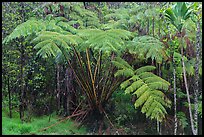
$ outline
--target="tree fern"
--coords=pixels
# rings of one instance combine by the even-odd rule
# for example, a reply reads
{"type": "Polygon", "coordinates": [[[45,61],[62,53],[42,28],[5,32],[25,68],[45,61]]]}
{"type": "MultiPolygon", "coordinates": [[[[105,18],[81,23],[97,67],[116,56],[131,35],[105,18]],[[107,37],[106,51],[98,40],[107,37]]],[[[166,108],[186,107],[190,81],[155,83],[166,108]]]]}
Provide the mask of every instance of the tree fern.
{"type": "Polygon", "coordinates": [[[132,42],[131,41],[128,45],[128,49],[130,53],[138,55],[140,57],[144,56],[146,59],[151,58],[152,60],[154,59],[159,63],[161,63],[162,59],[166,60],[167,59],[167,55],[166,54],[163,46],[162,46],[163,44],[157,39],[153,37],[149,36],[141,36],[139,37],[135,37],[132,42]]]}
{"type": "Polygon", "coordinates": [[[71,46],[78,45],[78,43],[81,43],[82,39],[78,36],[72,34],[76,33],[76,29],[68,25],[65,18],[61,17],[54,18],[52,15],[48,15],[45,20],[40,20],[32,19],[25,22],[17,26],[14,30],[14,31],[2,42],[7,43],[17,38],[23,37],[26,38],[29,36],[34,36],[32,42],[37,45],[33,46],[35,47],[33,48],[38,49],[37,55],[39,55],[43,57],[43,58],[47,58],[49,56],[59,57],[59,55],[63,55],[67,54],[71,50],[71,46]],[[62,54],[62,50],[64,53],[62,54]]]}
{"type": "Polygon", "coordinates": [[[171,102],[170,101],[165,95],[162,91],[167,91],[170,84],[165,80],[158,76],[150,72],[156,68],[153,66],[146,66],[139,68],[135,70],[129,65],[127,65],[128,63],[123,60],[124,61],[119,61],[118,57],[113,63],[118,69],[116,73],[115,72],[115,76],[125,76],[129,78],[120,84],[122,85],[120,85],[122,89],[125,89],[125,93],[129,93],[134,94],[138,97],[134,104],[136,108],[141,107],[141,111],[146,114],[146,117],[150,117],[152,119],[156,119],[160,121],[162,121],[167,113],[165,108],[170,106],[171,102]],[[129,71],[129,73],[126,72],[129,71]]]}
{"type": "Polygon", "coordinates": [[[60,52],[64,51],[64,53],[69,53],[72,45],[78,45],[81,41],[80,37],[72,35],[65,35],[55,32],[43,31],[45,32],[41,32],[41,34],[36,37],[32,42],[32,43],[36,43],[35,47],[33,48],[37,49],[41,49],[36,53],[39,55],[43,57],[53,56],[56,57],[59,53],[60,52]]]}
{"type": "Polygon", "coordinates": [[[13,40],[17,38],[24,37],[26,37],[32,34],[35,34],[41,31],[47,30],[46,29],[45,23],[41,20],[29,20],[17,26],[14,30],[9,36],[4,39],[3,43],[8,43],[8,42],[13,40]]]}
{"type": "Polygon", "coordinates": [[[91,48],[96,51],[101,51],[105,53],[110,54],[110,52],[118,52],[118,53],[125,49],[125,48],[123,45],[125,44],[125,40],[127,40],[131,37],[131,33],[128,31],[120,29],[112,29],[104,31],[103,30],[95,29],[87,29],[83,30],[78,30],[77,35],[78,35],[85,39],[85,43],[83,43],[87,46],[83,46],[87,48],[87,47],[91,48]]]}

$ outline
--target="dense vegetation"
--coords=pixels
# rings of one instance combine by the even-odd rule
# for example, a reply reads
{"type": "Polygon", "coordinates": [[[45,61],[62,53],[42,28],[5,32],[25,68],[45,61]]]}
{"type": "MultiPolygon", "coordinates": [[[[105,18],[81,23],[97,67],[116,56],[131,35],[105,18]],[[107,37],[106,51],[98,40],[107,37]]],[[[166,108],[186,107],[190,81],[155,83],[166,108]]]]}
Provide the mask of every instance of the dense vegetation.
{"type": "Polygon", "coordinates": [[[2,2],[2,126],[3,134],[161,134],[168,134],[177,135],[184,134],[195,135],[202,134],[202,8],[202,4],[197,2],[77,2],[2,2]]]}

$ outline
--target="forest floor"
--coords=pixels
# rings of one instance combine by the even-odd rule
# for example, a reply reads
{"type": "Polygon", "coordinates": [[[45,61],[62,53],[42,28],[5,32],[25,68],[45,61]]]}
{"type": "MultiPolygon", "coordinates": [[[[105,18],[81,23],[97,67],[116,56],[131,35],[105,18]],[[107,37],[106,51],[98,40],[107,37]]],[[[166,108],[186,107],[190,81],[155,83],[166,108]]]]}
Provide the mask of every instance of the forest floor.
{"type": "Polygon", "coordinates": [[[39,132],[38,130],[42,129],[51,125],[59,121],[59,117],[54,115],[52,116],[51,117],[49,122],[49,116],[44,116],[33,118],[32,117],[31,122],[23,123],[22,124],[19,118],[14,112],[13,117],[14,118],[9,118],[7,113],[3,111],[2,112],[2,135],[22,135],[27,134],[46,135],[68,135],[79,134],[79,135],[83,134],[87,134],[86,128],[85,127],[81,127],[78,129],[76,125],[73,121],[69,120],[68,120],[50,128],[45,131],[39,132]]]}
{"type": "MultiPolygon", "coordinates": [[[[19,115],[17,112],[13,112],[12,117],[13,118],[9,118],[8,111],[2,110],[2,135],[97,135],[98,131],[93,132],[85,126],[77,127],[77,123],[72,120],[67,120],[56,125],[44,131],[39,132],[39,130],[40,130],[58,122],[58,121],[63,118],[53,114],[50,116],[31,117],[31,122],[27,122],[21,123],[21,120],[19,119],[19,115]]],[[[140,124],[132,125],[133,124],[123,125],[118,131],[116,130],[110,129],[110,130],[107,134],[107,130],[103,130],[102,133],[104,135],[110,134],[113,135],[139,135],[152,134],[152,131],[147,131],[151,129],[147,124],[148,123],[140,123],[140,124]],[[149,128],[141,128],[141,125],[143,125],[143,127],[147,127],[149,128]]]]}

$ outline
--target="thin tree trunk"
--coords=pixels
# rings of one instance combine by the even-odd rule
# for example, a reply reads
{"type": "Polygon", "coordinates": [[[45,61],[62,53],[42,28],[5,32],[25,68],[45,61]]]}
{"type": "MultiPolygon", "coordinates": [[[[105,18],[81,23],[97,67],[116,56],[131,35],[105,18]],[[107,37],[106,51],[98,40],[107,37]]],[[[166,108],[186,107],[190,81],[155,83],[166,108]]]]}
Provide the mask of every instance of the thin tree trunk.
{"type": "MultiPolygon", "coordinates": [[[[186,89],[187,97],[189,108],[189,113],[190,117],[191,127],[193,135],[196,135],[194,127],[194,123],[193,119],[191,106],[190,97],[188,86],[187,81],[186,73],[184,61],[183,48],[183,46],[181,46],[182,63],[183,73],[185,87],[186,89]]],[[[184,42],[180,43],[183,44],[183,43],[184,42]]],[[[182,37],[181,40],[182,42],[182,37]]]]}
{"type": "Polygon", "coordinates": [[[149,19],[147,19],[147,25],[146,32],[148,36],[149,33],[149,19]]]}
{"type": "Polygon", "coordinates": [[[20,100],[19,110],[20,114],[20,119],[23,121],[24,114],[23,110],[24,112],[24,105],[23,101],[24,103],[23,98],[24,91],[23,76],[23,63],[22,65],[23,60],[22,56],[24,55],[21,55],[21,59],[20,70],[20,80],[21,78],[20,82],[21,80],[20,88],[21,86],[19,94],[20,100]]]}
{"type": "MultiPolygon", "coordinates": [[[[20,59],[20,86],[19,99],[20,97],[19,101],[20,100],[19,108],[20,118],[22,122],[24,118],[24,98],[23,100],[24,94],[24,83],[23,74],[24,58],[24,47],[22,43],[21,42],[20,49],[20,54],[21,52],[20,59]]],[[[20,3],[21,7],[20,11],[22,14],[22,23],[25,22],[25,18],[23,17],[25,17],[24,6],[24,2],[22,2],[20,3]]]]}
{"type": "Polygon", "coordinates": [[[160,130],[160,124],[158,120],[157,121],[157,131],[159,135],[161,135],[160,130]]]}
{"type": "MultiPolygon", "coordinates": [[[[157,131],[159,134],[160,136],[161,134],[161,124],[157,119],[157,131]]],[[[158,74],[161,78],[161,66],[160,68],[161,64],[158,64],[158,74]]]]}
{"type": "Polygon", "coordinates": [[[74,91],[72,90],[74,89],[73,84],[73,74],[71,68],[68,66],[67,65],[66,71],[65,78],[66,76],[65,81],[65,88],[66,86],[65,92],[65,96],[66,96],[64,101],[66,102],[64,102],[65,108],[65,115],[70,115],[70,109],[71,105],[70,105],[72,101],[72,95],[74,91]]]}
{"type": "Polygon", "coordinates": [[[85,2],[83,2],[84,8],[87,9],[87,3],[85,2]]]}
{"type": "Polygon", "coordinates": [[[7,80],[8,80],[7,83],[8,81],[7,85],[8,83],[8,87],[9,101],[9,117],[12,118],[12,110],[11,97],[10,84],[10,83],[9,74],[7,80]]]}
{"type": "Polygon", "coordinates": [[[60,66],[61,65],[57,64],[57,112],[59,115],[60,105],[60,66]]]}
{"type": "Polygon", "coordinates": [[[194,100],[195,111],[194,113],[195,129],[195,135],[198,135],[198,100],[199,84],[199,59],[200,49],[199,51],[200,45],[200,22],[198,19],[197,24],[197,30],[196,41],[197,39],[196,44],[196,56],[195,71],[195,85],[194,100]]]}
{"type": "Polygon", "coordinates": [[[174,82],[173,87],[174,85],[173,89],[174,87],[174,135],[177,135],[177,125],[178,127],[177,122],[177,115],[176,117],[177,111],[177,105],[176,90],[176,72],[175,68],[176,68],[175,64],[174,55],[173,56],[173,76],[174,82]]]}

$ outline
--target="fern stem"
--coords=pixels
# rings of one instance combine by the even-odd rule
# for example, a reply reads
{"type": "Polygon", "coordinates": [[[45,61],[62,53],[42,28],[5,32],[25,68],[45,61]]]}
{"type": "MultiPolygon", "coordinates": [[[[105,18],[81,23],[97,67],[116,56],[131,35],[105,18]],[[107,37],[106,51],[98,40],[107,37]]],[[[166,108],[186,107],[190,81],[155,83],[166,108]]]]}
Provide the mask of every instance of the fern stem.
{"type": "Polygon", "coordinates": [[[95,96],[96,104],[98,102],[95,89],[93,77],[91,70],[90,61],[89,56],[88,49],[86,49],[86,53],[88,66],[89,71],[92,83],[94,95],[95,96]]]}
{"type": "Polygon", "coordinates": [[[82,64],[82,60],[80,55],[76,50],[74,46],[73,47],[75,56],[76,56],[81,68],[82,75],[83,75],[81,78],[81,79],[87,88],[86,92],[87,90],[87,94],[89,94],[91,100],[92,95],[91,92],[91,88],[88,82],[88,79],[86,79],[87,77],[84,72],[84,70],[82,64]]]}

